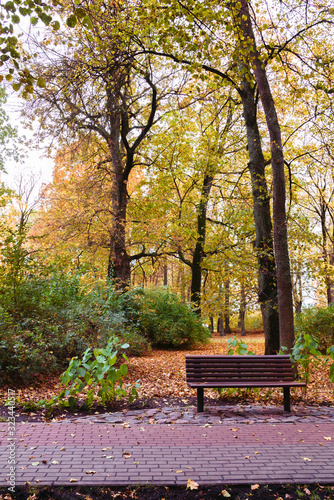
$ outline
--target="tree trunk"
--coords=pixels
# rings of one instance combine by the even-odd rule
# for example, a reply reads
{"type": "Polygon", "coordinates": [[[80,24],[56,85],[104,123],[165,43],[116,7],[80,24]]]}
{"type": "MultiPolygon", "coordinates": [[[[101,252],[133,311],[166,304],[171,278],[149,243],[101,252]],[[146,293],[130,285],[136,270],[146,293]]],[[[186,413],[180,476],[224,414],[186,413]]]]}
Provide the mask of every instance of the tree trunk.
{"type": "Polygon", "coordinates": [[[280,128],[274,102],[263,63],[259,59],[249,13],[247,0],[241,0],[240,21],[246,46],[251,43],[251,51],[247,57],[252,60],[256,79],[270,137],[271,159],[273,179],[273,204],[274,238],[279,313],[280,347],[286,347],[290,353],[294,342],[294,328],[292,286],[287,234],[287,223],[285,203],[286,198],[285,187],[284,159],[283,154],[280,128]]]}
{"type": "Polygon", "coordinates": [[[327,298],[327,304],[330,305],[333,303],[334,298],[332,293],[332,289],[333,285],[331,277],[331,266],[333,263],[333,252],[328,252],[328,237],[326,221],[327,204],[322,198],[320,201],[320,208],[319,212],[321,224],[322,236],[322,251],[325,273],[325,282],[327,298]]]}
{"type": "Polygon", "coordinates": [[[199,204],[197,208],[197,238],[192,261],[191,270],[192,274],[191,283],[191,301],[194,305],[196,311],[200,316],[201,312],[201,297],[202,275],[202,263],[204,255],[204,249],[206,234],[206,226],[207,206],[213,180],[213,176],[207,174],[204,178],[201,190],[201,196],[199,204]]]}
{"type": "Polygon", "coordinates": [[[253,200],[253,210],[256,236],[254,246],[258,261],[258,296],[261,309],[265,339],[265,355],[277,354],[279,350],[279,322],[275,262],[273,248],[271,215],[270,210],[270,201],[265,176],[265,162],[262,150],[260,133],[257,122],[257,108],[255,98],[255,90],[246,78],[243,82],[241,95],[247,135],[248,151],[250,160],[248,166],[251,177],[253,200]]]}
{"type": "Polygon", "coordinates": [[[223,315],[221,312],[218,317],[217,328],[217,332],[218,332],[220,336],[225,336],[224,325],[223,319],[223,315]]]}
{"type": "Polygon", "coordinates": [[[241,336],[246,336],[245,326],[245,322],[246,302],[246,297],[244,283],[242,283],[241,286],[241,298],[239,314],[239,320],[238,325],[240,329],[241,336]]]}
{"type": "Polygon", "coordinates": [[[225,324],[224,328],[225,334],[230,334],[232,331],[230,327],[230,282],[229,278],[225,281],[224,285],[225,289],[225,297],[224,324],[225,324]]]}
{"type": "Polygon", "coordinates": [[[124,182],[124,175],[119,143],[120,129],[120,115],[115,113],[113,120],[114,127],[111,135],[109,139],[109,149],[111,154],[112,170],[112,180],[111,195],[113,216],[113,220],[110,237],[109,257],[108,266],[108,278],[112,280],[115,284],[116,289],[124,289],[129,286],[131,274],[129,257],[126,248],[126,233],[127,201],[128,199],[126,182],[124,182]]]}

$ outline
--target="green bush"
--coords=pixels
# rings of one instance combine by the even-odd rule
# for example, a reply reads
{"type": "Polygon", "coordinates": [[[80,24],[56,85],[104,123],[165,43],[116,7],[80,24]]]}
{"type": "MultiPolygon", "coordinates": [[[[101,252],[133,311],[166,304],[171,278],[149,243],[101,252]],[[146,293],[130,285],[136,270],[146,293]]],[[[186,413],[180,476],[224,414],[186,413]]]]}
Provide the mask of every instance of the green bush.
{"type": "MultiPolygon", "coordinates": [[[[123,386],[123,378],[128,374],[128,367],[124,363],[117,367],[118,350],[117,346],[119,343],[118,338],[112,337],[105,348],[100,349],[96,349],[92,352],[89,347],[84,353],[82,359],[75,357],[71,359],[68,369],[61,375],[61,383],[66,387],[61,392],[57,398],[64,404],[69,395],[67,403],[71,408],[75,408],[79,400],[79,395],[82,394],[85,398],[85,403],[88,408],[92,406],[95,396],[96,389],[100,404],[104,404],[125,397],[131,402],[138,397],[137,389],[139,386],[138,382],[133,385],[128,384],[123,386]],[[85,393],[82,392],[86,389],[85,393]]],[[[127,344],[119,346],[122,349],[126,349],[130,346],[127,344]]],[[[123,358],[127,361],[127,356],[123,353],[123,358]]]]}
{"type": "Polygon", "coordinates": [[[166,288],[156,288],[142,291],[139,296],[141,300],[141,310],[139,314],[139,331],[150,342],[152,346],[167,348],[191,347],[208,341],[210,334],[209,330],[203,326],[197,314],[186,304],[182,302],[177,295],[166,288]]]}
{"type": "Polygon", "coordinates": [[[150,342],[144,337],[138,333],[134,331],[129,330],[120,335],[120,342],[125,343],[129,344],[125,351],[127,356],[131,356],[140,357],[150,353],[152,349],[150,342]]]}
{"type": "Polygon", "coordinates": [[[317,341],[319,350],[321,353],[325,353],[327,349],[334,344],[334,306],[330,306],[326,308],[318,308],[314,307],[306,309],[301,313],[297,315],[296,322],[296,330],[297,336],[308,334],[317,341]]]}

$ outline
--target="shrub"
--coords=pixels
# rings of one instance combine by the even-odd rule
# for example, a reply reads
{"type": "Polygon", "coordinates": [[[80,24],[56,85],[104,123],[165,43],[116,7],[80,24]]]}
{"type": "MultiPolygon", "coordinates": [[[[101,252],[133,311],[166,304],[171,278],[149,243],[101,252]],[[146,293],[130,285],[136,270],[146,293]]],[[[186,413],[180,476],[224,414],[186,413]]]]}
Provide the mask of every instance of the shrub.
{"type": "Polygon", "coordinates": [[[210,336],[209,330],[203,326],[197,314],[186,304],[181,301],[176,294],[165,288],[155,288],[141,291],[138,296],[141,298],[141,310],[139,316],[139,331],[155,347],[173,348],[188,347],[207,342],[210,336]]]}
{"type": "Polygon", "coordinates": [[[137,356],[139,357],[150,353],[152,349],[151,345],[147,339],[138,333],[134,331],[129,330],[120,335],[120,342],[129,344],[125,351],[127,356],[137,356]]]}
{"type": "MultiPolygon", "coordinates": [[[[89,347],[83,355],[82,359],[75,357],[71,359],[68,369],[62,374],[61,379],[62,384],[70,387],[62,391],[56,399],[63,402],[69,395],[68,404],[72,409],[78,404],[78,396],[87,388],[85,395],[86,398],[85,403],[87,407],[91,407],[94,400],[95,390],[98,390],[97,395],[101,403],[104,404],[125,397],[131,402],[138,397],[137,388],[139,387],[138,383],[132,386],[129,384],[123,386],[123,378],[127,375],[128,371],[127,365],[123,363],[117,368],[116,364],[118,351],[117,347],[118,343],[118,338],[112,337],[105,348],[100,349],[96,349],[92,352],[89,347]]],[[[129,346],[126,344],[119,347],[125,349],[129,346]]],[[[123,358],[127,360],[126,354],[123,354],[123,358]]]]}
{"type": "Polygon", "coordinates": [[[315,307],[309,308],[297,315],[296,324],[296,330],[297,336],[307,334],[314,338],[318,344],[318,348],[321,353],[325,353],[327,348],[334,345],[334,306],[330,306],[326,308],[317,308],[315,307]]]}

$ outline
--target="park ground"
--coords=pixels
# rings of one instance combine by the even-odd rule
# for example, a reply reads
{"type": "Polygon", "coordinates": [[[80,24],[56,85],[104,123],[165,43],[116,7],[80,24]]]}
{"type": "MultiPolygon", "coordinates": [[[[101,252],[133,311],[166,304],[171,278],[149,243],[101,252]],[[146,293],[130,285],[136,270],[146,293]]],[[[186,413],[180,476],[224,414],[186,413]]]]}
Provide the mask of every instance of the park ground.
{"type": "MultiPolygon", "coordinates": [[[[27,386],[19,385],[13,387],[20,401],[17,410],[17,420],[41,421],[52,419],[61,420],[73,413],[77,415],[110,411],[111,412],[131,408],[135,409],[171,406],[177,404],[186,406],[195,404],[195,392],[188,387],[185,381],[185,370],[184,355],[191,351],[154,350],[146,356],[139,358],[129,358],[129,374],[126,381],[131,383],[140,380],[139,400],[129,405],[125,400],[107,408],[95,406],[90,410],[84,409],[77,409],[72,412],[66,409],[47,415],[45,410],[37,410],[34,405],[39,399],[49,399],[60,391],[59,376],[37,379],[34,383],[27,386]]],[[[233,500],[257,500],[262,499],[291,500],[307,498],[313,500],[334,499],[334,480],[332,485],[311,484],[289,485],[272,484],[268,485],[215,485],[203,487],[194,485],[193,489],[184,487],[170,486],[112,487],[32,487],[28,485],[16,489],[15,494],[10,494],[6,488],[0,488],[0,500],[17,500],[72,499],[97,500],[110,498],[158,499],[220,499],[229,498],[233,500]]],[[[319,363],[312,362],[310,382],[307,389],[292,389],[292,404],[302,406],[333,406],[333,386],[328,379],[330,361],[323,358],[319,363]]],[[[281,390],[255,390],[225,391],[218,403],[244,403],[261,405],[272,404],[282,404],[281,390]]],[[[228,338],[215,336],[207,346],[198,348],[195,352],[203,354],[226,354],[228,338]]],[[[261,332],[253,332],[242,338],[250,349],[256,354],[263,354],[264,339],[261,332]]],[[[218,402],[217,392],[208,392],[208,397],[212,399],[212,403],[218,402]]],[[[0,418],[5,422],[6,414],[6,406],[1,406],[0,418]]],[[[1,395],[3,401],[6,394],[5,388],[1,395]]]]}

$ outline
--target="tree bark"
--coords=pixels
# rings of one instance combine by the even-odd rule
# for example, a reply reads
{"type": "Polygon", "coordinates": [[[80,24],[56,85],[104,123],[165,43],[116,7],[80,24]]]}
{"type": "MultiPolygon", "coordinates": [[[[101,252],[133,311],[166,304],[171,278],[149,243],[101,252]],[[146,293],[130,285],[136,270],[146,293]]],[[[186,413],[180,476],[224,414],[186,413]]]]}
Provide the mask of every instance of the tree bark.
{"type": "Polygon", "coordinates": [[[204,176],[201,192],[201,196],[197,211],[197,238],[191,266],[192,275],[191,282],[191,301],[194,305],[196,311],[200,316],[201,312],[201,297],[202,275],[202,265],[204,254],[204,249],[206,234],[206,229],[207,207],[213,180],[213,175],[208,174],[204,176]]]}
{"type": "Polygon", "coordinates": [[[240,23],[245,41],[244,45],[249,49],[249,43],[251,47],[248,56],[251,60],[254,67],[254,72],[266,119],[270,140],[272,172],[273,176],[273,204],[274,238],[279,313],[280,347],[285,347],[290,353],[294,343],[294,327],[292,285],[287,234],[287,221],[285,203],[286,198],[285,189],[285,183],[284,160],[282,147],[281,132],[275,106],[264,65],[259,58],[249,12],[247,0],[241,0],[240,23]]]}
{"type": "Polygon", "coordinates": [[[230,334],[232,331],[230,325],[230,282],[229,278],[227,278],[224,283],[225,293],[225,297],[224,318],[224,328],[225,334],[230,334]]]}
{"type": "Polygon", "coordinates": [[[241,293],[241,299],[239,313],[239,320],[238,325],[240,329],[241,336],[246,336],[245,325],[246,302],[246,297],[244,283],[242,282],[241,286],[241,290],[240,295],[241,293]]]}
{"type": "Polygon", "coordinates": [[[275,262],[273,248],[273,240],[270,201],[265,175],[265,161],[262,150],[261,138],[257,122],[257,107],[255,97],[255,89],[245,77],[242,86],[241,97],[246,128],[249,159],[248,167],[251,177],[253,201],[253,210],[256,236],[254,246],[258,261],[258,297],[261,309],[265,339],[265,355],[277,354],[279,350],[279,323],[277,289],[275,262]]]}

